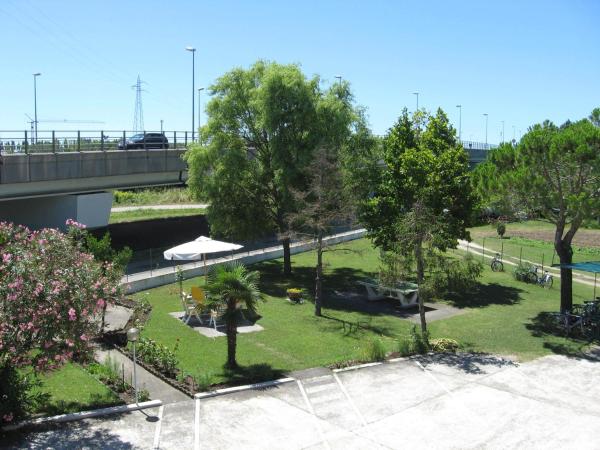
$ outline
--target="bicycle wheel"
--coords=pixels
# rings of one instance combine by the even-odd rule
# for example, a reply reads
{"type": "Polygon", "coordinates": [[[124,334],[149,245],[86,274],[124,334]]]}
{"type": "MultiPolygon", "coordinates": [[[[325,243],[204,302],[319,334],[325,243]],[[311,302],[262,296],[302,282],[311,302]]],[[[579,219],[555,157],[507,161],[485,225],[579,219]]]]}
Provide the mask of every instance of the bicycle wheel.
{"type": "Polygon", "coordinates": [[[549,276],[545,278],[543,282],[543,287],[547,289],[551,289],[553,285],[553,277],[551,276],[549,276]]]}
{"type": "Polygon", "coordinates": [[[492,271],[497,272],[503,271],[503,263],[499,261],[495,260],[493,260],[491,264],[491,267],[492,271]]]}
{"type": "Polygon", "coordinates": [[[526,277],[527,282],[534,284],[537,284],[538,282],[538,275],[533,272],[529,272],[526,277]]]}

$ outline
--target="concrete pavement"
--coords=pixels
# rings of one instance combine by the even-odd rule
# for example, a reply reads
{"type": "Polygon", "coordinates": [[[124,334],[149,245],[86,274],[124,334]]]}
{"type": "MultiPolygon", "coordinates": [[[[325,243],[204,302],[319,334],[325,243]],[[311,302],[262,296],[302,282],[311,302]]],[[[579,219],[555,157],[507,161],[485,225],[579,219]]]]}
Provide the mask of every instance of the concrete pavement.
{"type": "Polygon", "coordinates": [[[466,448],[572,448],[585,449],[600,448],[597,433],[600,428],[600,386],[598,374],[600,362],[551,355],[522,365],[491,356],[462,354],[458,355],[437,355],[405,359],[355,370],[333,372],[323,369],[298,373],[295,381],[272,388],[246,391],[207,399],[184,401],[141,412],[65,425],[27,435],[9,448],[190,449],[267,449],[466,448]]]}

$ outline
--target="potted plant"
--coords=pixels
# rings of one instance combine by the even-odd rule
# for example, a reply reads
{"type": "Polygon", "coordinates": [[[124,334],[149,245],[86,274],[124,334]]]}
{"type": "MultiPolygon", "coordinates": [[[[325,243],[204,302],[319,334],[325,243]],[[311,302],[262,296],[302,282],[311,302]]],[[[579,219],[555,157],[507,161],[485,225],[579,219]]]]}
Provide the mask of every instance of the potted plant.
{"type": "Polygon", "coordinates": [[[291,302],[296,303],[302,303],[302,289],[296,288],[288,288],[287,291],[288,300],[291,302]]]}

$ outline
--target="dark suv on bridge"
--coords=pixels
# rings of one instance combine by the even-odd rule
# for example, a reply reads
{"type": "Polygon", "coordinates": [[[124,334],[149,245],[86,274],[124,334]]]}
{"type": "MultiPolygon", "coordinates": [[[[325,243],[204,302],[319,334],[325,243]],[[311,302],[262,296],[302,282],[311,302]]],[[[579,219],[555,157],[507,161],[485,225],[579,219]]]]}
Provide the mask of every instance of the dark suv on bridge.
{"type": "Polygon", "coordinates": [[[143,134],[137,134],[125,140],[124,143],[122,139],[118,145],[118,149],[154,149],[158,148],[163,149],[168,149],[169,145],[168,140],[163,133],[147,133],[143,134]]]}

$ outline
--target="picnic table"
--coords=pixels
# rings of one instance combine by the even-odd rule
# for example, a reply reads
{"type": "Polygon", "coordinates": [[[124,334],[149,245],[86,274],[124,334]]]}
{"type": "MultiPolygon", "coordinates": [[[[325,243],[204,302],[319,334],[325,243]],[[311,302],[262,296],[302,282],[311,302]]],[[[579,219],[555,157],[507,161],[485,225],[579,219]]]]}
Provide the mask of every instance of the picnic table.
{"type": "Polygon", "coordinates": [[[418,285],[410,282],[400,282],[393,286],[385,286],[373,280],[364,280],[357,283],[365,287],[367,294],[367,299],[370,301],[375,301],[387,298],[391,298],[396,300],[400,303],[400,307],[405,308],[416,305],[418,300],[418,285]]]}

